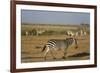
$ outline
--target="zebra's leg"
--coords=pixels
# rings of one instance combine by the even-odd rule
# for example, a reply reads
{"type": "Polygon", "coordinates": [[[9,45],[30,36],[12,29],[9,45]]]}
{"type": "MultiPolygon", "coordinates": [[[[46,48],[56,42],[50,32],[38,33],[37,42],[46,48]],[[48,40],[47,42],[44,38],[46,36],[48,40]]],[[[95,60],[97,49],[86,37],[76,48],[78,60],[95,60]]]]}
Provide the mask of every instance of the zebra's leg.
{"type": "Polygon", "coordinates": [[[67,49],[66,47],[64,51],[64,56],[61,58],[66,59],[67,49]]]}
{"type": "Polygon", "coordinates": [[[47,47],[47,49],[44,54],[44,58],[46,61],[46,55],[47,55],[49,51],[49,47],[47,47]]]}
{"type": "Polygon", "coordinates": [[[53,52],[54,51],[50,50],[51,56],[52,54],[53,59],[56,59],[54,55],[53,56],[53,52]]]}

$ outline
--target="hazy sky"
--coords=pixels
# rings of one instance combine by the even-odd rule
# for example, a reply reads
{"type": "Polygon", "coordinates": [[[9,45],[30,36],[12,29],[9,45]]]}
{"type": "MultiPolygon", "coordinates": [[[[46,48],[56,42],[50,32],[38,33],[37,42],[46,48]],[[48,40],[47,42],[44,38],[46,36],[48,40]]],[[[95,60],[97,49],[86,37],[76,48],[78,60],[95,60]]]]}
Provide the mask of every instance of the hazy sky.
{"type": "Polygon", "coordinates": [[[24,23],[34,23],[32,24],[37,23],[44,24],[42,23],[47,24],[76,24],[85,23],[90,24],[90,14],[88,13],[84,13],[80,12],[82,13],[76,12],[68,12],[54,11],[45,11],[41,10],[43,11],[37,10],[21,10],[21,22],[24,23]]]}

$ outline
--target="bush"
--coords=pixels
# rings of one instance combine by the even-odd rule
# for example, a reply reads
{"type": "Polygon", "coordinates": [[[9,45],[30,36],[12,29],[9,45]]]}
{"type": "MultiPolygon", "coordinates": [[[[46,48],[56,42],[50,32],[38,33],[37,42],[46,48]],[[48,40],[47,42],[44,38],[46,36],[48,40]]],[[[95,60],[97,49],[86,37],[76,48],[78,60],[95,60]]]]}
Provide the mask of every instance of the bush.
{"type": "Polygon", "coordinates": [[[65,35],[66,33],[66,31],[56,31],[52,30],[48,30],[44,32],[40,35],[65,35]]]}

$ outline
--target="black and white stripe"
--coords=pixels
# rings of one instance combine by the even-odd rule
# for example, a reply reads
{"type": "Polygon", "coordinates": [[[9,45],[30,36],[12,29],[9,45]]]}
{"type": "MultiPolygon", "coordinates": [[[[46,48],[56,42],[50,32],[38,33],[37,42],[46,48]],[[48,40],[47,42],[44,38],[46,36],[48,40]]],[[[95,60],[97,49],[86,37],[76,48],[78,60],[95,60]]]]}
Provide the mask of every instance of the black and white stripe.
{"type": "Polygon", "coordinates": [[[64,58],[67,52],[68,47],[69,47],[73,44],[75,44],[75,48],[77,48],[77,40],[73,38],[68,38],[66,39],[60,39],[62,40],[58,39],[52,39],[47,42],[42,51],[44,51],[46,48],[45,54],[44,52],[44,57],[45,57],[47,53],[51,50],[51,51],[56,50],[63,49],[64,51],[64,58]]]}

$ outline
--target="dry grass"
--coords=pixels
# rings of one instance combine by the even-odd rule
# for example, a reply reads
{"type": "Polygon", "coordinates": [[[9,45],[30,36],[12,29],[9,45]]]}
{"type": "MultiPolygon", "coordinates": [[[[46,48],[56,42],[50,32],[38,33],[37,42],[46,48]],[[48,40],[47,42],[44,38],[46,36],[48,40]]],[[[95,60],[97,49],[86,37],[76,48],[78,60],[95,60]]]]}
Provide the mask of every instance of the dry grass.
{"type": "MultiPolygon", "coordinates": [[[[65,35],[59,35],[55,36],[57,35],[46,36],[42,35],[44,36],[22,36],[21,39],[21,62],[26,62],[24,63],[29,62],[34,62],[45,61],[45,59],[43,57],[44,52],[41,52],[41,49],[42,51],[44,45],[45,45],[48,40],[53,39],[63,39],[67,38],[65,37],[70,38],[65,35]]],[[[88,34],[83,41],[82,38],[83,37],[77,37],[78,43],[78,48],[76,49],[75,50],[74,46],[69,47],[69,49],[67,51],[66,59],[62,59],[63,54],[63,50],[56,51],[55,50],[53,54],[57,59],[54,60],[51,54],[49,52],[46,57],[46,61],[54,61],[69,60],[82,60],[89,59],[89,43],[90,39],[88,34]],[[78,54],[77,56],[73,56],[77,54],[78,54]],[[87,55],[84,53],[88,53],[87,55]]]]}

